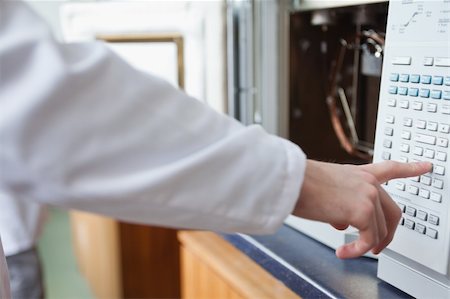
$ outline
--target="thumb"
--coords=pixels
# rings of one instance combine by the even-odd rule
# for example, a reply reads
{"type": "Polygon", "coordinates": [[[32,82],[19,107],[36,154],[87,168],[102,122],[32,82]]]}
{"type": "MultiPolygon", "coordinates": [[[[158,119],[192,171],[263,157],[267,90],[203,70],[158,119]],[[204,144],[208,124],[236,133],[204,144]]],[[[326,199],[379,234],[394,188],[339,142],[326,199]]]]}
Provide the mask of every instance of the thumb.
{"type": "Polygon", "coordinates": [[[418,176],[432,171],[432,163],[428,162],[422,162],[404,163],[393,161],[384,161],[384,162],[360,166],[366,171],[370,173],[375,176],[380,183],[383,183],[392,179],[418,176]]]}

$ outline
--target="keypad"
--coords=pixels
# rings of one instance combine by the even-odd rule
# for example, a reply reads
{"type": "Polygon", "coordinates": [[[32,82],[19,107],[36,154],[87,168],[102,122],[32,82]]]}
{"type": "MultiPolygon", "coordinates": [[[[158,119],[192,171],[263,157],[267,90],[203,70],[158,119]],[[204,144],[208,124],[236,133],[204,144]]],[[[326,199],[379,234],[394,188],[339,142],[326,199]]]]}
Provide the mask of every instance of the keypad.
{"type": "MultiPolygon", "coordinates": [[[[394,159],[403,162],[428,161],[433,163],[433,170],[427,174],[415,177],[390,181],[387,185],[400,196],[397,203],[403,214],[399,224],[413,233],[417,233],[428,239],[439,239],[440,228],[443,224],[440,218],[439,209],[446,197],[448,178],[448,161],[450,154],[450,76],[435,74],[433,68],[436,64],[436,58],[430,57],[424,57],[423,64],[429,67],[429,73],[407,73],[404,68],[399,72],[389,74],[389,83],[385,92],[388,96],[387,101],[387,111],[382,129],[384,134],[382,143],[383,149],[380,154],[383,160],[394,159]],[[402,197],[412,199],[403,201],[402,197]]],[[[400,57],[392,63],[405,66],[410,65],[411,61],[404,57],[400,57]]]]}
{"type": "Polygon", "coordinates": [[[397,203],[399,207],[403,214],[403,216],[400,221],[398,225],[404,226],[409,229],[422,234],[426,235],[433,239],[438,239],[438,231],[436,230],[439,226],[440,222],[439,216],[432,214],[427,213],[427,212],[422,210],[418,210],[411,206],[407,206],[401,203],[397,203]]]}

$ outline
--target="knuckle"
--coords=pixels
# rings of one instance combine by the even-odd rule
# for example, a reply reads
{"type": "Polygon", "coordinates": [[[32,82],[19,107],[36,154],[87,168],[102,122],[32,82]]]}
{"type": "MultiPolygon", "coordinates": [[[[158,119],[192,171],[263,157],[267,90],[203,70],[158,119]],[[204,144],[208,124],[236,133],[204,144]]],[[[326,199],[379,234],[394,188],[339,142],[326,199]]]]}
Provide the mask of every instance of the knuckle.
{"type": "Polygon", "coordinates": [[[373,185],[369,184],[365,187],[365,192],[364,194],[367,198],[368,199],[372,202],[376,201],[378,199],[379,195],[379,193],[378,188],[373,185]]]}

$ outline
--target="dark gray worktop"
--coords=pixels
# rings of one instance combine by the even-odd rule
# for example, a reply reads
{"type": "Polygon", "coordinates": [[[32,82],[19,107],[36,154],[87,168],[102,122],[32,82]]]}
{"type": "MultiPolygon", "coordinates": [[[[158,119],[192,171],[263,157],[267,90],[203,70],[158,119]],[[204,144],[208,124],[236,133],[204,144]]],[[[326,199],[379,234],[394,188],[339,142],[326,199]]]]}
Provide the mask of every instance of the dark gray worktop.
{"type": "Polygon", "coordinates": [[[296,293],[303,298],[348,298],[352,299],[375,298],[385,299],[410,298],[410,296],[382,281],[376,277],[377,267],[377,261],[372,259],[363,257],[351,260],[341,260],[335,257],[334,250],[285,225],[273,235],[267,236],[252,236],[251,238],[259,243],[259,245],[243,236],[235,234],[231,235],[223,235],[223,237],[296,293]],[[277,256],[286,262],[286,265],[273,257],[277,256]]]}

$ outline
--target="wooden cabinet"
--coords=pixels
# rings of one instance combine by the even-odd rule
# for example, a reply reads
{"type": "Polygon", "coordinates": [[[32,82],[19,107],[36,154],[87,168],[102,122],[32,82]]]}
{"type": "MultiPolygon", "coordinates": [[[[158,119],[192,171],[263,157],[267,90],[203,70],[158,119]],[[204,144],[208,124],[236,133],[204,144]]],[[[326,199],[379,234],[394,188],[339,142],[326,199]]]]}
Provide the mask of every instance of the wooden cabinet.
{"type": "Polygon", "coordinates": [[[178,238],[181,244],[180,249],[181,255],[181,293],[183,299],[216,299],[273,298],[298,299],[298,296],[245,255],[219,236],[213,233],[206,232],[183,231],[178,233],[178,238]]]}
{"type": "Polygon", "coordinates": [[[179,249],[176,230],[117,222],[109,218],[82,212],[71,212],[72,234],[76,257],[81,271],[86,278],[96,298],[114,299],[123,298],[180,298],[179,249]]]}

